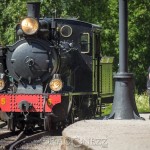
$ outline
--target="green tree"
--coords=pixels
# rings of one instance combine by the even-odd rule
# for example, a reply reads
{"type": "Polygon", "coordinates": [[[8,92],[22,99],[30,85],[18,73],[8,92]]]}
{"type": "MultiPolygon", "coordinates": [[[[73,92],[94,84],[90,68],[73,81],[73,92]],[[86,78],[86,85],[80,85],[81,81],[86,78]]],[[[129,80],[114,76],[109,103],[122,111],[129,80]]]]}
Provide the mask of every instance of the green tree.
{"type": "MultiPolygon", "coordinates": [[[[118,9],[119,3],[118,5],[119,0],[87,0],[89,1],[83,0],[35,0],[37,1],[41,1],[41,16],[47,16],[51,17],[57,9],[57,17],[66,17],[77,18],[80,20],[93,23],[102,26],[103,30],[102,31],[102,43],[103,55],[114,56],[114,71],[117,72],[118,68],[119,58],[118,60],[119,54],[119,19],[118,15],[119,11],[118,9]]],[[[129,20],[128,24],[129,42],[129,72],[133,72],[135,75],[136,87],[138,92],[144,91],[146,87],[146,83],[147,69],[150,63],[149,61],[150,55],[149,51],[150,47],[150,14],[149,9],[150,11],[150,5],[149,0],[141,0],[135,1],[131,0],[133,1],[129,1],[129,20]]],[[[20,22],[27,14],[26,5],[27,0],[1,0],[0,7],[0,44],[9,44],[13,43],[14,35],[16,24],[20,22]]]]}
{"type": "Polygon", "coordinates": [[[0,24],[0,41],[2,45],[7,44],[9,44],[13,42],[14,40],[14,35],[16,24],[20,22],[20,21],[26,13],[25,9],[26,8],[25,1],[26,0],[16,0],[18,1],[12,0],[3,0],[3,3],[1,3],[0,8],[1,14],[0,19],[1,17],[0,24]]]}
{"type": "Polygon", "coordinates": [[[129,52],[130,50],[129,57],[129,68],[135,73],[135,77],[136,85],[138,92],[143,92],[144,89],[145,91],[146,85],[146,79],[148,66],[150,66],[150,60],[149,62],[150,54],[150,14],[149,9],[150,11],[150,5],[149,0],[141,0],[137,1],[130,1],[129,4],[129,52]]]}

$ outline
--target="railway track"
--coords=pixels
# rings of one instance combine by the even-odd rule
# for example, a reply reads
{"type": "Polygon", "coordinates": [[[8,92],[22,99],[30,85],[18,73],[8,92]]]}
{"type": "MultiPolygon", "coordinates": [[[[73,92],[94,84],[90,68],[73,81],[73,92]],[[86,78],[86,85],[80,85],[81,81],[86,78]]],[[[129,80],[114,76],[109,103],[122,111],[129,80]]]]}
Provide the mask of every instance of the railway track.
{"type": "Polygon", "coordinates": [[[21,138],[23,133],[19,131],[14,132],[16,133],[9,132],[3,133],[0,134],[0,148],[1,150],[5,150],[9,149],[10,146],[15,142],[21,138]]]}
{"type": "Polygon", "coordinates": [[[44,136],[48,134],[48,132],[44,131],[40,131],[42,132],[35,133],[31,135],[27,135],[23,138],[19,140],[18,140],[11,145],[9,149],[10,150],[17,150],[18,149],[23,145],[27,143],[30,143],[32,141],[37,140],[44,136]]]}
{"type": "Polygon", "coordinates": [[[20,131],[20,130],[13,133],[13,132],[0,133],[0,150],[11,150],[9,149],[13,150],[16,149],[22,145],[24,143],[26,143],[33,140],[33,139],[37,139],[44,135],[45,134],[47,133],[45,131],[44,133],[41,129],[40,131],[38,127],[37,129],[34,130],[36,131],[30,131],[26,130],[24,131],[20,131]]]}
{"type": "Polygon", "coordinates": [[[55,129],[50,132],[43,131],[43,128],[39,127],[37,127],[33,130],[25,130],[23,131],[17,130],[14,132],[10,132],[6,123],[0,120],[0,150],[13,150],[26,149],[27,146],[27,149],[36,149],[32,147],[36,147],[38,150],[40,145],[42,147],[43,145],[46,147],[43,149],[48,148],[47,145],[48,144],[50,144],[50,146],[53,150],[53,146],[55,150],[56,147],[59,147],[58,143],[61,143],[61,131],[59,130],[55,130],[55,129]],[[43,143],[45,142],[45,146],[43,143]]]}

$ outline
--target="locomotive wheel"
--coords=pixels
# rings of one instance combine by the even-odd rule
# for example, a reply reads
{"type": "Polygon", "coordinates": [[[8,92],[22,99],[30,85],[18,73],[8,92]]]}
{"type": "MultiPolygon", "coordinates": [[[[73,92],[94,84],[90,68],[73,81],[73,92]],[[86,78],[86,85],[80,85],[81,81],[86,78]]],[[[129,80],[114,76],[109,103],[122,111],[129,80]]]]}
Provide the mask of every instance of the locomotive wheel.
{"type": "Polygon", "coordinates": [[[44,130],[49,131],[51,131],[51,117],[49,116],[45,116],[44,121],[44,130]]]}

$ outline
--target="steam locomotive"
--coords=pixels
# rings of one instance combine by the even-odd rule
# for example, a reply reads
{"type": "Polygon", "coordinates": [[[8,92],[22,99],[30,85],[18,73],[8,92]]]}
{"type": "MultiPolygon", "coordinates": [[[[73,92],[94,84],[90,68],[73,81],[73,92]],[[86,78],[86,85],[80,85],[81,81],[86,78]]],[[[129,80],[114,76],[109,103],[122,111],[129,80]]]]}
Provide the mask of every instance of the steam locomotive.
{"type": "Polygon", "coordinates": [[[51,130],[51,125],[56,126],[67,125],[77,120],[93,118],[96,113],[100,112],[101,104],[103,101],[112,100],[113,96],[112,79],[112,69],[113,57],[102,57],[101,50],[101,42],[100,37],[101,27],[88,23],[73,19],[51,18],[39,18],[40,10],[40,2],[31,2],[27,3],[28,13],[27,17],[22,20],[16,27],[16,41],[13,45],[0,48],[0,115],[1,119],[7,122],[10,130],[14,132],[16,128],[21,129],[32,127],[36,125],[43,126],[45,130],[51,130]]]}

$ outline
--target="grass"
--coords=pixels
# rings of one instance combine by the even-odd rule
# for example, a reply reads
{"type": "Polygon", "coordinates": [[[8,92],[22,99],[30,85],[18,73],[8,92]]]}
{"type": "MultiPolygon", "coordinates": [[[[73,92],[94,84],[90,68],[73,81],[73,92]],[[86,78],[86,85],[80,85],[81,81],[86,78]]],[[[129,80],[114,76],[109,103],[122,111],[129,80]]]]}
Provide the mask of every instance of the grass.
{"type": "MultiPolygon", "coordinates": [[[[139,113],[150,112],[149,102],[149,98],[147,94],[145,93],[144,93],[141,95],[135,94],[135,99],[137,107],[139,113]]],[[[103,111],[103,115],[107,115],[110,114],[110,113],[112,109],[112,104],[109,104],[103,111]]]]}
{"type": "Polygon", "coordinates": [[[138,111],[142,113],[143,112],[150,112],[149,103],[149,98],[147,94],[145,93],[141,95],[139,95],[135,94],[136,106],[137,104],[138,111]]]}

